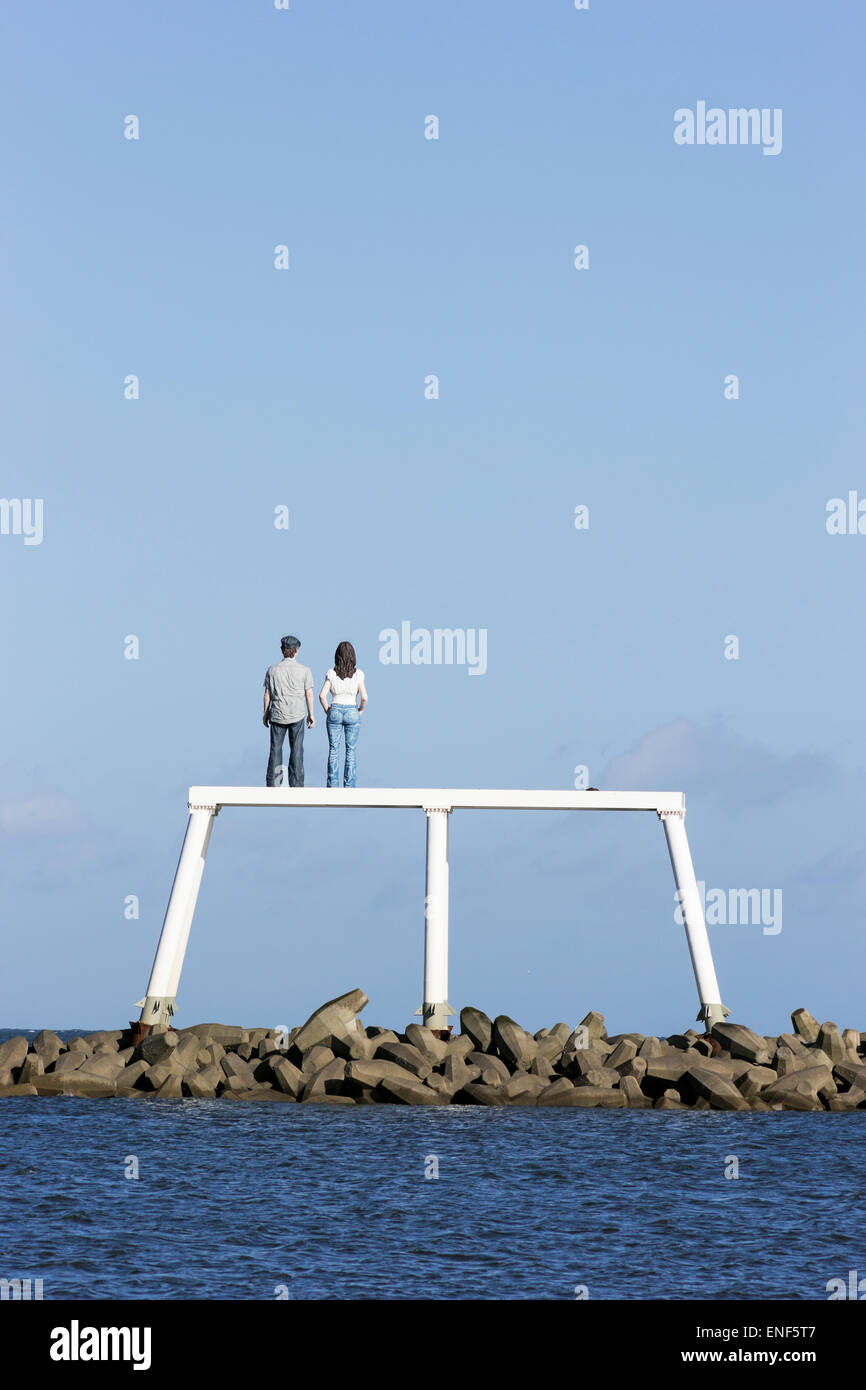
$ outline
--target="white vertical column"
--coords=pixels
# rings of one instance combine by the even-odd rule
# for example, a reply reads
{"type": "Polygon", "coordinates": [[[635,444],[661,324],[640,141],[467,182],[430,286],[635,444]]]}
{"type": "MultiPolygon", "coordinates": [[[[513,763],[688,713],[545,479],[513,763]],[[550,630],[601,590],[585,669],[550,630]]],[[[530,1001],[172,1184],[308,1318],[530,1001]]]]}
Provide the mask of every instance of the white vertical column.
{"type": "Polygon", "coordinates": [[[730,1012],[721,1002],[720,993],[706,927],[704,912],[698,888],[684,822],[685,811],[657,812],[663,825],[684,922],[685,930],[700,1001],[699,1020],[704,1020],[708,1032],[717,1023],[721,1023],[730,1012]]]}
{"type": "Polygon", "coordinates": [[[449,887],[448,842],[450,808],[425,808],[426,826],[425,949],[423,999],[422,1007],[417,1012],[421,1014],[424,1025],[437,1031],[450,1029],[448,1019],[455,1013],[448,1003],[448,943],[449,887]]]}
{"type": "Polygon", "coordinates": [[[174,1010],[175,998],[201,881],[212,828],[217,808],[191,806],[187,828],[145,997],[139,1023],[150,1025],[169,1022],[174,1010]]]}

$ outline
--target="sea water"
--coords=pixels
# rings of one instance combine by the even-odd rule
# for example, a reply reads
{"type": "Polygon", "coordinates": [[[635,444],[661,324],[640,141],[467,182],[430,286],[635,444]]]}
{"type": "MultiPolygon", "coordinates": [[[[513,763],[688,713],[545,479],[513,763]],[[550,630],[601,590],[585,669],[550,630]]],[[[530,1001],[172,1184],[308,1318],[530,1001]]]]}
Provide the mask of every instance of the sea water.
{"type": "Polygon", "coordinates": [[[0,1279],[40,1278],[43,1298],[187,1299],[827,1299],[829,1281],[866,1275],[866,1114],[748,1113],[459,1107],[341,1106],[201,1100],[35,1098],[0,1099],[0,1279]]]}

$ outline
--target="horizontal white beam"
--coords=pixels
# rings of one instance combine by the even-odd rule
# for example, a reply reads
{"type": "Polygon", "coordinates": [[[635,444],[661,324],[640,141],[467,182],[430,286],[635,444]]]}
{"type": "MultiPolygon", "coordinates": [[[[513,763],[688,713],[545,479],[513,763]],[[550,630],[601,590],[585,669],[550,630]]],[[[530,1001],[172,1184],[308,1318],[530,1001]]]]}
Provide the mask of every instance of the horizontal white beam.
{"type": "Polygon", "coordinates": [[[526,810],[685,811],[685,798],[682,792],[512,790],[365,788],[288,788],[196,786],[189,789],[189,806],[322,807],[505,809],[526,810]]]}

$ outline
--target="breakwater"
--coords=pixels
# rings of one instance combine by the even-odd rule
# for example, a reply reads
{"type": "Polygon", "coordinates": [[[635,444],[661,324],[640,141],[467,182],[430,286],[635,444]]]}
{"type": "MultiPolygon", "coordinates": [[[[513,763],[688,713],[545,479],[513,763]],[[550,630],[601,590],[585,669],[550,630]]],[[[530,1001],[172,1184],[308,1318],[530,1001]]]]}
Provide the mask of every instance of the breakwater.
{"type": "Polygon", "coordinates": [[[817,1020],[803,1007],[791,1013],[792,1031],[772,1037],[731,1022],[716,1024],[708,1036],[692,1030],[662,1038],[631,1032],[608,1036],[603,1015],[592,1011],[573,1029],[563,1022],[531,1034],[506,1015],[491,1018],[473,1006],[460,1011],[460,1033],[445,1038],[416,1023],[399,1033],[383,1027],[364,1027],[358,1016],[369,1000],[361,990],[354,990],[318,1007],[304,1024],[289,1031],[205,1023],[181,1029],[158,1027],[139,1040],[128,1030],[103,1031],[65,1041],[48,1029],[31,1038],[17,1036],[0,1045],[0,1097],[41,1096],[195,1098],[342,1105],[372,1104],[576,1107],[587,1108],[842,1111],[866,1109],[866,1033],[817,1020]]]}

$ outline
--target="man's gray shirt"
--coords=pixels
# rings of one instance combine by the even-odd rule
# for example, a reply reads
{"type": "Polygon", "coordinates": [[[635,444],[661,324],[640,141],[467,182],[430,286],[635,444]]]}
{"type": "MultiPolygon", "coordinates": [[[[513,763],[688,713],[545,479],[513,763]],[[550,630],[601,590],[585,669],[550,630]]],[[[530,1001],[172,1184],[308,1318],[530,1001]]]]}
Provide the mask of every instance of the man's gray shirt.
{"type": "Polygon", "coordinates": [[[263,685],[270,693],[269,719],[274,723],[291,724],[306,717],[308,712],[304,692],[313,688],[312,670],[299,662],[296,657],[288,657],[267,669],[263,685]]]}

